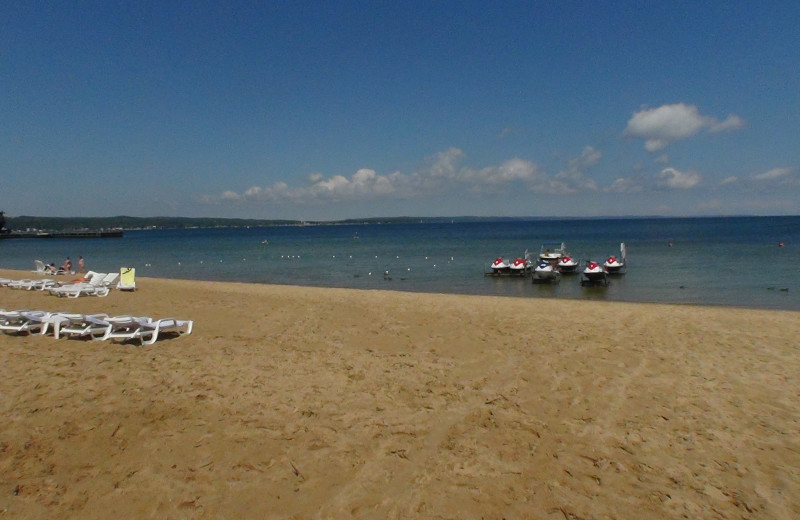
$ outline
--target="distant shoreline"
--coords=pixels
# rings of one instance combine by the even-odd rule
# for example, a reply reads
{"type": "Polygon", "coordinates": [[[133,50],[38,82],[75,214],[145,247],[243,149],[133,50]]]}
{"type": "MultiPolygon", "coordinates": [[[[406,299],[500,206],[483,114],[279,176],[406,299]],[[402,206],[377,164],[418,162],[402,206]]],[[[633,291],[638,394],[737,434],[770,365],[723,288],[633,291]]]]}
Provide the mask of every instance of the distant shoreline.
{"type": "Polygon", "coordinates": [[[98,238],[122,238],[124,234],[123,230],[104,231],[85,231],[63,232],[26,232],[22,233],[14,232],[0,234],[0,240],[7,239],[75,239],[98,238]]]}
{"type": "Polygon", "coordinates": [[[406,216],[396,217],[375,217],[333,220],[249,219],[193,217],[132,217],[126,216],[104,217],[44,217],[32,216],[6,217],[5,234],[28,234],[40,232],[54,233],[58,232],[81,233],[91,233],[124,230],[240,228],[261,227],[367,225],[415,224],[436,224],[482,222],[579,221],[659,220],[755,218],[792,218],[797,217],[792,215],[767,216],[763,215],[693,216],[680,217],[655,215],[647,216],[621,216],[559,217],[534,216],[504,217],[497,216],[417,217],[406,216]]]}

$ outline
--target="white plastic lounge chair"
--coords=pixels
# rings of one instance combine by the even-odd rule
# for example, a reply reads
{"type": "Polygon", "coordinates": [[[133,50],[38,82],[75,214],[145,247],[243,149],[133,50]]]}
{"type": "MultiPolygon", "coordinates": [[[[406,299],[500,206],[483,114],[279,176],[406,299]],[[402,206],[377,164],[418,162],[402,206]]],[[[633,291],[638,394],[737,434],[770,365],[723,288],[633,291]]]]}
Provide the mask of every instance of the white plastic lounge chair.
{"type": "Polygon", "coordinates": [[[101,279],[106,273],[97,273],[93,271],[89,271],[78,278],[73,280],[59,282],[59,286],[63,286],[70,285],[78,283],[88,283],[92,281],[95,277],[95,276],[99,275],[101,279]]]}
{"type": "Polygon", "coordinates": [[[58,329],[61,324],[67,321],[66,313],[60,312],[25,311],[24,311],[21,311],[22,316],[28,320],[28,329],[36,330],[38,324],[40,334],[44,335],[48,333],[48,331],[54,331],[55,337],[58,337],[58,329]]]}
{"type": "Polygon", "coordinates": [[[13,288],[18,289],[27,284],[33,283],[35,281],[32,279],[21,279],[17,280],[12,280],[6,285],[10,288],[13,288]]]}
{"type": "Polygon", "coordinates": [[[52,287],[58,287],[58,282],[54,280],[50,279],[42,279],[32,284],[30,290],[36,290],[43,291],[47,290],[52,287]]]}
{"type": "Polygon", "coordinates": [[[91,283],[95,285],[100,285],[101,281],[106,275],[106,273],[98,273],[93,271],[89,271],[81,277],[77,279],[67,282],[59,282],[59,286],[69,286],[77,284],[86,284],[91,283]]]}
{"type": "Polygon", "coordinates": [[[23,309],[21,310],[0,310],[0,327],[6,325],[10,325],[22,319],[21,313],[27,311],[27,309],[23,309]]]}
{"type": "Polygon", "coordinates": [[[160,334],[167,333],[174,333],[180,336],[183,335],[191,334],[193,327],[193,320],[180,320],[172,318],[164,318],[142,324],[136,337],[139,339],[142,345],[150,345],[156,342],[160,334]]]}
{"type": "Polygon", "coordinates": [[[77,298],[81,296],[97,296],[102,297],[108,295],[109,289],[105,287],[99,287],[89,283],[80,283],[64,286],[51,288],[50,293],[60,297],[77,298]]]}
{"type": "Polygon", "coordinates": [[[8,284],[10,288],[29,290],[44,290],[48,288],[57,286],[57,282],[52,279],[25,279],[21,280],[13,281],[8,284]]]}
{"type": "Polygon", "coordinates": [[[7,278],[0,278],[0,287],[4,287],[9,286],[7,285],[13,281],[14,280],[7,278]]]}
{"type": "Polygon", "coordinates": [[[122,340],[135,339],[144,323],[151,323],[152,318],[148,317],[138,317],[127,315],[118,316],[101,318],[97,317],[87,317],[87,322],[94,324],[98,330],[102,327],[105,327],[105,333],[100,337],[96,337],[96,339],[107,340],[113,340],[117,339],[122,340]]]}
{"type": "Polygon", "coordinates": [[[62,297],[64,296],[72,298],[77,298],[82,295],[95,296],[107,296],[109,292],[109,288],[103,283],[108,275],[105,273],[93,273],[88,282],[81,282],[66,284],[56,287],[49,288],[51,294],[62,297]]]}
{"type": "Polygon", "coordinates": [[[54,338],[59,339],[62,335],[69,338],[78,337],[89,337],[97,340],[102,339],[109,329],[111,325],[100,321],[108,318],[108,314],[97,314],[87,315],[76,313],[59,313],[60,319],[54,328],[54,338]]]}
{"type": "Polygon", "coordinates": [[[110,288],[114,286],[117,282],[121,274],[115,272],[113,273],[108,273],[100,282],[102,286],[110,288]]]}
{"type": "Polygon", "coordinates": [[[181,335],[190,334],[193,328],[193,321],[170,318],[155,320],[149,317],[118,316],[103,319],[89,318],[88,321],[97,325],[109,327],[103,337],[97,339],[118,340],[138,340],[141,345],[150,345],[156,342],[160,334],[171,333],[181,335]]]}
{"type": "Polygon", "coordinates": [[[29,334],[35,332],[40,332],[43,326],[42,322],[39,318],[43,317],[46,313],[42,311],[16,310],[18,311],[4,311],[0,312],[0,330],[7,334],[16,333],[24,333],[29,334]]]}
{"type": "Polygon", "coordinates": [[[120,270],[120,278],[117,287],[120,290],[124,290],[135,291],[136,287],[135,280],[135,268],[122,267],[120,270]]]}

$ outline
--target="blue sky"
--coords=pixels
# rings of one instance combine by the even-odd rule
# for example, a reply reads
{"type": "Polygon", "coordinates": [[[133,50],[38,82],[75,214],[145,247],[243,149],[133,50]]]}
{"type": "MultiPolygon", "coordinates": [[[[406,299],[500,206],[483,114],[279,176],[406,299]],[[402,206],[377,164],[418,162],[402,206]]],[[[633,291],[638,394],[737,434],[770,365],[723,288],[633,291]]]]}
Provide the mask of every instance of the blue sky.
{"type": "Polygon", "coordinates": [[[545,2],[162,2],[12,2],[5,2],[0,23],[0,207],[10,216],[204,216],[322,220],[382,216],[559,216],[800,214],[800,5],[796,2],[545,2]]]}

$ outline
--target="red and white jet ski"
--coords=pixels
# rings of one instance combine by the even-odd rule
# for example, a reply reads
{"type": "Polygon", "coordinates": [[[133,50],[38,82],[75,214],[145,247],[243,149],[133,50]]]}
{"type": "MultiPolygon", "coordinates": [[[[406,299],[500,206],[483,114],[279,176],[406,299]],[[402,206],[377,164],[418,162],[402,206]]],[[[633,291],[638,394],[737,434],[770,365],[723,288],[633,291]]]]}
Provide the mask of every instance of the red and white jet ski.
{"type": "Polygon", "coordinates": [[[510,264],[503,258],[498,256],[491,265],[491,269],[493,274],[502,274],[510,272],[510,264]]]}
{"type": "Polygon", "coordinates": [[[515,259],[513,263],[509,267],[510,272],[513,274],[519,274],[521,275],[526,273],[530,270],[531,266],[530,261],[524,258],[519,257],[515,259]]]}
{"type": "Polygon", "coordinates": [[[582,277],[581,284],[587,286],[599,285],[606,286],[608,285],[608,274],[604,266],[597,262],[593,261],[589,261],[586,265],[582,273],[582,277]]]}
{"type": "Polygon", "coordinates": [[[573,273],[577,272],[579,265],[579,261],[576,259],[568,255],[565,255],[559,258],[557,266],[559,271],[562,273],[573,273]]]}
{"type": "Polygon", "coordinates": [[[610,256],[605,260],[604,265],[605,270],[610,274],[624,274],[626,267],[626,248],[624,243],[620,243],[620,256],[610,256]]]}

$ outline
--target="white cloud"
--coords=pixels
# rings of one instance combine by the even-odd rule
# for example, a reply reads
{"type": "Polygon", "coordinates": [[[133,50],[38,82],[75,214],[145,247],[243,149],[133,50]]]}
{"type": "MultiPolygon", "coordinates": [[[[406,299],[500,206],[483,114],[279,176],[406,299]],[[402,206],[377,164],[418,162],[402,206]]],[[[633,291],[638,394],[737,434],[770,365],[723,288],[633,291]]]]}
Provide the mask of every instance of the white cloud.
{"type": "Polygon", "coordinates": [[[726,185],[733,184],[737,183],[739,179],[738,178],[737,176],[729,176],[721,181],[719,185],[726,185]]]}
{"type": "Polygon", "coordinates": [[[221,196],[221,199],[226,200],[238,200],[242,197],[240,195],[232,191],[224,191],[221,196]]]}
{"type": "Polygon", "coordinates": [[[266,187],[254,186],[247,189],[242,194],[238,194],[232,191],[226,191],[221,198],[224,200],[239,201],[277,201],[287,199],[297,199],[302,198],[302,193],[297,193],[301,190],[292,190],[285,182],[276,182],[270,187],[266,187]]]}
{"type": "Polygon", "coordinates": [[[726,120],[721,122],[712,117],[701,115],[696,106],[679,103],[670,105],[663,105],[658,108],[642,110],[633,114],[624,132],[626,136],[645,139],[645,149],[651,152],[659,151],[675,141],[689,138],[705,128],[712,132],[718,132],[740,128],[744,122],[736,115],[729,115],[726,120]]]}
{"type": "Polygon", "coordinates": [[[597,191],[598,187],[595,181],[585,176],[584,172],[588,169],[597,164],[603,154],[589,145],[583,149],[580,156],[569,160],[568,168],[555,175],[553,186],[558,193],[574,193],[581,190],[597,191]]]}
{"type": "Polygon", "coordinates": [[[605,187],[603,191],[613,193],[635,193],[658,190],[671,189],[689,189],[699,185],[702,179],[699,174],[691,171],[687,172],[682,172],[672,167],[668,167],[663,169],[655,175],[645,174],[644,173],[628,177],[620,177],[613,181],[609,186],[605,187]]]}
{"type": "Polygon", "coordinates": [[[280,190],[272,190],[276,194],[283,194],[297,202],[320,200],[355,200],[390,194],[396,190],[391,176],[378,175],[373,169],[362,168],[358,170],[349,178],[342,175],[335,175],[327,179],[320,174],[313,174],[309,176],[310,186],[291,190],[283,182],[280,190]]]}
{"type": "Polygon", "coordinates": [[[458,172],[458,166],[464,157],[464,152],[457,148],[451,148],[444,152],[438,153],[428,160],[429,165],[418,173],[423,176],[429,176],[433,178],[452,178],[456,176],[458,172]]]}
{"type": "Polygon", "coordinates": [[[519,182],[535,193],[552,194],[563,194],[574,193],[581,190],[598,190],[595,181],[586,177],[583,172],[597,163],[602,156],[601,152],[587,145],[579,156],[570,160],[567,168],[552,177],[543,172],[538,165],[532,162],[517,158],[506,161],[500,165],[481,169],[463,168],[457,177],[459,181],[469,184],[472,192],[499,192],[498,188],[506,190],[511,183],[519,182]]]}
{"type": "Polygon", "coordinates": [[[407,177],[398,173],[387,175],[380,175],[370,169],[360,169],[348,178],[342,175],[335,175],[326,179],[322,174],[316,173],[308,175],[308,184],[303,187],[292,188],[284,182],[277,182],[270,186],[263,187],[259,186],[250,187],[241,194],[231,191],[225,191],[220,195],[219,200],[238,201],[242,200],[279,202],[288,201],[299,204],[318,203],[322,201],[349,201],[366,199],[393,194],[400,188],[408,187],[409,181],[407,177]]]}
{"type": "Polygon", "coordinates": [[[784,167],[785,168],[775,168],[762,173],[756,174],[751,177],[755,180],[762,181],[787,180],[793,173],[793,169],[784,167]]]}
{"type": "Polygon", "coordinates": [[[570,169],[577,170],[585,170],[597,164],[602,156],[602,152],[599,151],[590,146],[586,146],[579,157],[570,160],[570,169]]]}
{"type": "Polygon", "coordinates": [[[344,196],[344,192],[352,190],[353,183],[342,175],[336,175],[326,180],[321,180],[313,184],[311,188],[315,193],[322,196],[339,194],[344,196]]]}
{"type": "Polygon", "coordinates": [[[724,121],[720,122],[714,122],[712,121],[709,127],[709,131],[713,133],[717,133],[726,131],[735,130],[740,128],[744,125],[744,121],[738,116],[734,114],[730,114],[724,121]]]}
{"type": "Polygon", "coordinates": [[[641,192],[645,189],[639,180],[631,177],[625,178],[618,178],[613,181],[612,184],[606,187],[604,191],[614,193],[618,193],[622,194],[627,193],[634,193],[641,192]]]}
{"type": "Polygon", "coordinates": [[[498,165],[481,168],[461,166],[465,154],[459,148],[451,148],[429,157],[417,171],[407,174],[399,172],[383,175],[371,169],[363,168],[348,176],[339,174],[327,177],[320,173],[313,173],[308,176],[306,185],[292,188],[284,182],[277,182],[270,186],[253,186],[241,193],[227,190],[217,197],[205,197],[201,199],[207,203],[257,201],[284,202],[299,204],[329,203],[369,200],[379,198],[404,199],[414,197],[433,197],[446,193],[484,193],[503,194],[513,190],[526,189],[535,193],[552,194],[568,194],[583,191],[595,191],[599,189],[596,182],[585,175],[586,171],[598,163],[602,156],[600,151],[587,145],[578,157],[569,160],[567,167],[554,176],[548,175],[536,163],[519,158],[512,158],[498,165]]]}
{"type": "Polygon", "coordinates": [[[693,187],[700,183],[701,179],[699,174],[692,172],[681,172],[673,168],[666,168],[656,175],[656,185],[663,188],[678,189],[688,189],[693,187]]]}
{"type": "Polygon", "coordinates": [[[536,180],[540,176],[539,169],[534,163],[517,158],[506,161],[498,166],[494,166],[481,169],[465,168],[459,171],[457,179],[462,182],[474,185],[506,185],[516,181],[531,182],[536,180]]]}

